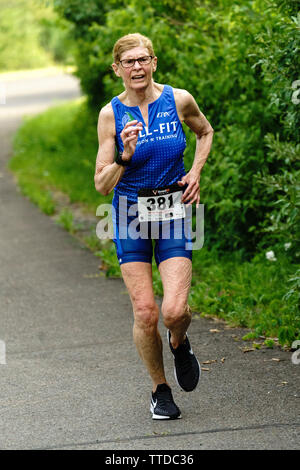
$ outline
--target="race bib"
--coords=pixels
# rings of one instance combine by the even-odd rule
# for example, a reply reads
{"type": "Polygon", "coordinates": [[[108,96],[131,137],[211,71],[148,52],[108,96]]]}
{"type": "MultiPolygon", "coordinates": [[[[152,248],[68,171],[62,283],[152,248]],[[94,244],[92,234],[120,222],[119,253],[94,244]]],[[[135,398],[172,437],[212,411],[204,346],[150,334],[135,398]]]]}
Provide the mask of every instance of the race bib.
{"type": "Polygon", "coordinates": [[[165,188],[147,189],[142,189],[138,191],[138,204],[139,222],[163,221],[177,219],[185,217],[185,206],[181,201],[182,193],[182,189],[176,184],[165,188]]]}

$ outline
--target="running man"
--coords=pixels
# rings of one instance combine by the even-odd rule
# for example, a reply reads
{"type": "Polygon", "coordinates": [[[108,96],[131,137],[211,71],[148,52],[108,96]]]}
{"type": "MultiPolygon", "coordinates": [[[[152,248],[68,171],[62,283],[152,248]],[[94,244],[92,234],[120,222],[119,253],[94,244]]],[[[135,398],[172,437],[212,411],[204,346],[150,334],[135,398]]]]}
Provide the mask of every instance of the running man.
{"type": "Polygon", "coordinates": [[[188,297],[192,274],[192,249],[186,249],[190,240],[182,226],[188,222],[185,210],[186,204],[200,203],[200,175],[211,148],[213,135],[212,127],[200,110],[194,98],[188,91],[157,83],[153,79],[158,60],[154,52],[151,40],[137,33],[124,36],[116,42],[113,51],[114,62],[112,67],[116,76],[122,79],[125,89],[120,95],[113,98],[99,113],[98,128],[99,148],[96,162],[95,179],[95,189],[105,196],[114,190],[113,205],[115,209],[114,226],[114,240],[123,278],[131,299],[134,317],[133,336],[138,352],[152,379],[152,393],[150,407],[153,419],[175,419],[181,417],[181,413],[173,399],[172,392],[165,375],[162,351],[162,340],[158,329],[159,309],[154,297],[152,275],[153,242],[155,259],[161,276],[164,292],[161,310],[170,348],[174,358],[174,372],[178,385],[187,392],[194,390],[199,382],[201,370],[197,359],[192,351],[187,332],[191,319],[188,297]],[[192,167],[187,174],[184,169],[183,158],[186,142],[182,121],[196,134],[196,149],[192,167]],[[132,231],[132,222],[137,216],[136,208],[138,208],[138,223],[142,234],[138,239],[132,231]],[[169,231],[168,238],[161,235],[167,223],[169,231]],[[176,236],[179,226],[182,237],[176,236]],[[115,158],[115,147],[118,151],[115,158]]]}

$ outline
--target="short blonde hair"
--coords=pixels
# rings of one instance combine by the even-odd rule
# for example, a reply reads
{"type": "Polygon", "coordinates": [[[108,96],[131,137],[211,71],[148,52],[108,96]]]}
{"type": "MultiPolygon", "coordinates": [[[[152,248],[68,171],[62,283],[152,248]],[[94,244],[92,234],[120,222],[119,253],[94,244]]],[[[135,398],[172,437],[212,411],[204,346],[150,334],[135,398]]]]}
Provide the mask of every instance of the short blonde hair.
{"type": "Polygon", "coordinates": [[[152,41],[148,37],[144,36],[139,33],[133,33],[124,36],[119,39],[115,44],[113,50],[113,57],[115,64],[119,63],[121,55],[125,52],[133,48],[138,47],[143,47],[148,49],[150,55],[154,57],[155,55],[153,48],[152,41]]]}

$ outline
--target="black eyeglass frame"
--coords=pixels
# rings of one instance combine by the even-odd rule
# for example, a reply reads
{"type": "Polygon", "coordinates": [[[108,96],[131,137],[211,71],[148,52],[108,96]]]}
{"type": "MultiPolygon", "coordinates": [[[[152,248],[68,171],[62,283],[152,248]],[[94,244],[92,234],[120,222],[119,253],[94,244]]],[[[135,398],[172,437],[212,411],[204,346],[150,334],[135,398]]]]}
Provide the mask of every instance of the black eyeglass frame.
{"type": "Polygon", "coordinates": [[[154,57],[149,55],[150,56],[143,56],[136,59],[128,59],[120,60],[119,62],[123,68],[130,68],[134,66],[137,60],[139,64],[140,65],[149,65],[154,57]],[[133,64],[128,66],[127,67],[122,64],[125,60],[134,60],[133,64]],[[140,60],[146,58],[144,57],[150,58],[149,62],[142,64],[140,62],[140,60]]]}

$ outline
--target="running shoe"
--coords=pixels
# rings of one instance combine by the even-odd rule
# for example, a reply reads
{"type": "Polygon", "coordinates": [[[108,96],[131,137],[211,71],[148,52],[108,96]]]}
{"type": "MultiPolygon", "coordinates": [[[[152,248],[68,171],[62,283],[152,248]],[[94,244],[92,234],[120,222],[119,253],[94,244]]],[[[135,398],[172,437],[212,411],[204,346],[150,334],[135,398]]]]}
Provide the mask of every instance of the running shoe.
{"type": "Polygon", "coordinates": [[[158,385],[155,393],[152,392],[151,402],[150,407],[150,411],[152,414],[152,419],[160,419],[158,420],[167,419],[174,419],[181,418],[181,412],[177,406],[174,402],[171,390],[169,386],[165,383],[158,385]]]}
{"type": "Polygon", "coordinates": [[[169,329],[167,333],[168,337],[168,340],[171,351],[174,357],[174,373],[177,383],[181,388],[183,390],[187,392],[193,391],[197,387],[200,377],[201,373],[201,369],[198,361],[192,350],[187,334],[186,335],[186,340],[175,349],[172,347],[171,340],[171,335],[169,329]]]}

